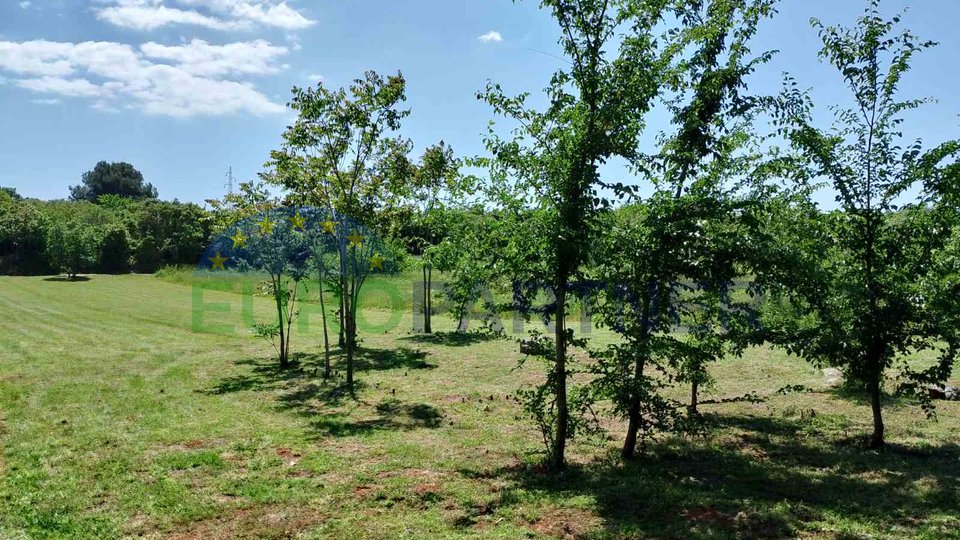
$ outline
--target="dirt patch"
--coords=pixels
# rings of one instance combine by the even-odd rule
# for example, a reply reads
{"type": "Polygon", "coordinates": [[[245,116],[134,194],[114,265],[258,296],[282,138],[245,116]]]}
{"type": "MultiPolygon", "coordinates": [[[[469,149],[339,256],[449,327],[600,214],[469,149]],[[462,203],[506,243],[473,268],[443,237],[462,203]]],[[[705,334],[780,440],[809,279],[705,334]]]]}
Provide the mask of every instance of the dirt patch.
{"type": "Polygon", "coordinates": [[[687,509],[682,512],[683,517],[697,524],[716,525],[727,527],[733,526],[734,521],[734,517],[730,515],[718,511],[712,507],[696,507],[698,508],[687,509]]]}
{"type": "Polygon", "coordinates": [[[324,515],[316,509],[306,508],[283,508],[272,506],[260,506],[234,510],[213,518],[189,524],[186,531],[174,533],[166,538],[170,540],[203,540],[286,539],[293,538],[301,532],[323,521],[324,515]]]}
{"type": "Polygon", "coordinates": [[[365,498],[374,494],[380,490],[382,486],[375,484],[370,485],[361,485],[354,487],[353,492],[357,497],[361,498],[365,498]]]}
{"type": "Polygon", "coordinates": [[[440,484],[436,483],[423,483],[415,486],[414,491],[418,496],[422,496],[436,494],[440,492],[442,488],[440,484]]]}
{"type": "Polygon", "coordinates": [[[277,448],[276,451],[277,456],[281,458],[285,465],[289,466],[293,466],[297,464],[300,460],[302,456],[300,453],[294,452],[288,448],[277,448]]]}
{"type": "Polygon", "coordinates": [[[574,540],[583,538],[600,525],[600,518],[588,511],[578,509],[565,508],[550,511],[531,525],[531,529],[538,533],[543,535],[566,540],[574,540]]]}

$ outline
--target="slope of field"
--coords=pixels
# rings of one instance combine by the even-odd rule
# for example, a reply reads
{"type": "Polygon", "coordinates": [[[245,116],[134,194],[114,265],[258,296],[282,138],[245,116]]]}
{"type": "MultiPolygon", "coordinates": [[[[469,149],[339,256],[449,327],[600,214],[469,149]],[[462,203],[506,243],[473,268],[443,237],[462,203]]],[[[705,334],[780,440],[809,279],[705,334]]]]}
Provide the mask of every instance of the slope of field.
{"type": "Polygon", "coordinates": [[[890,398],[886,411],[890,450],[866,452],[859,439],[869,428],[869,408],[861,397],[825,388],[823,373],[778,351],[761,347],[713,367],[717,383],[704,397],[719,400],[755,391],[769,400],[703,405],[708,427],[703,434],[654,442],[640,461],[625,466],[615,459],[621,425],[611,421],[608,440],[582,440],[573,445],[570,470],[557,478],[538,469],[539,436],[512,397],[518,387],[541,377],[534,362],[518,370],[515,342],[453,333],[449,317],[437,316],[435,336],[412,335],[410,313],[367,310],[356,401],[317,376],[319,317],[315,312],[293,337],[298,366],[288,371],[277,370],[270,345],[244,331],[246,319],[268,320],[271,306],[262,297],[245,306],[242,294],[196,288],[147,276],[91,276],[75,283],[41,278],[0,278],[0,538],[629,538],[960,538],[960,403],[940,403],[938,422],[926,420],[917,406],[890,398]],[[774,395],[777,389],[790,384],[808,385],[813,392],[774,395]]]}

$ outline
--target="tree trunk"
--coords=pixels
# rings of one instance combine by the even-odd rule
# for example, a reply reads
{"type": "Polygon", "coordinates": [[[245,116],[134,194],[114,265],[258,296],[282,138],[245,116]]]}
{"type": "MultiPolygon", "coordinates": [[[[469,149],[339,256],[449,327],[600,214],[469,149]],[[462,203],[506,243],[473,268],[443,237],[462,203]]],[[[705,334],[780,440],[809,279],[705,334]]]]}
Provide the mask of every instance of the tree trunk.
{"type": "Polygon", "coordinates": [[[274,294],[276,305],[278,312],[279,346],[279,364],[282,369],[286,369],[288,366],[288,362],[285,335],[285,324],[280,294],[281,277],[273,280],[274,288],[274,294]]]}
{"type": "MultiPolygon", "coordinates": [[[[642,422],[641,411],[641,398],[638,388],[643,376],[643,372],[645,365],[645,353],[641,353],[635,360],[634,373],[634,390],[628,410],[628,427],[621,453],[622,457],[627,460],[633,459],[636,454],[637,435],[642,422]]],[[[642,316],[641,339],[645,340],[648,332],[651,296],[649,292],[643,297],[642,316]]]]}
{"type": "Polygon", "coordinates": [[[691,397],[689,409],[690,416],[694,416],[698,414],[698,393],[699,383],[697,380],[693,380],[691,386],[691,397]]]}
{"type": "MultiPolygon", "coordinates": [[[[633,460],[636,454],[636,448],[638,433],[641,425],[642,419],[640,412],[641,400],[638,392],[635,391],[628,412],[628,427],[621,454],[625,460],[633,460]]],[[[644,357],[638,357],[636,361],[634,377],[637,383],[642,379],[644,366],[644,357]]]]}
{"type": "Polygon", "coordinates": [[[344,294],[346,337],[346,355],[347,373],[346,380],[347,388],[352,396],[354,392],[354,360],[356,344],[356,331],[353,300],[354,300],[352,291],[348,291],[348,294],[344,294]]]}
{"type": "Polygon", "coordinates": [[[432,315],[432,266],[428,262],[425,268],[425,274],[424,301],[425,309],[424,332],[428,334],[432,333],[431,317],[432,315]]]}
{"type": "Polygon", "coordinates": [[[881,395],[881,386],[880,381],[882,374],[882,370],[873,370],[869,384],[869,388],[873,418],[873,431],[870,442],[870,448],[881,448],[885,446],[884,433],[884,426],[882,418],[881,395]]]}
{"type": "Polygon", "coordinates": [[[323,279],[322,269],[319,276],[319,300],[321,311],[323,330],[324,352],[324,372],[323,377],[328,380],[331,376],[330,349],[327,321],[327,315],[325,307],[323,279]]]}
{"type": "Polygon", "coordinates": [[[340,293],[338,318],[339,322],[338,339],[338,347],[342,349],[345,347],[345,293],[346,295],[345,286],[345,280],[341,280],[341,289],[340,293]]]}
{"type": "Polygon", "coordinates": [[[561,277],[558,281],[556,296],[555,323],[555,334],[556,356],[554,376],[556,387],[557,425],[553,448],[553,454],[550,458],[551,467],[557,471],[563,470],[565,466],[565,447],[569,417],[567,398],[566,345],[565,318],[566,277],[561,277]]]}

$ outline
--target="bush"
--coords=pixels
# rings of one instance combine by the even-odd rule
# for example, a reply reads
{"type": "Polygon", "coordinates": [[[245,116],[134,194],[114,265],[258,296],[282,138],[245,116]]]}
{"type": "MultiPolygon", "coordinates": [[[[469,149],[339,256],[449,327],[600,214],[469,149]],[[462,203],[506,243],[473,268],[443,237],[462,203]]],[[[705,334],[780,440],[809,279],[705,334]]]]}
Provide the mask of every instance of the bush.
{"type": "Polygon", "coordinates": [[[45,254],[46,248],[46,238],[47,218],[36,205],[28,203],[17,203],[0,206],[0,273],[12,274],[46,273],[50,268],[45,254]]]}
{"type": "Polygon", "coordinates": [[[47,231],[47,257],[55,271],[66,272],[69,277],[73,278],[83,271],[91,269],[95,263],[98,244],[92,228],[76,221],[65,224],[59,223],[52,224],[47,231]]]}
{"type": "Polygon", "coordinates": [[[109,273],[120,273],[127,272],[129,268],[131,256],[131,249],[130,240],[127,232],[122,226],[114,226],[106,230],[100,246],[99,265],[101,271],[109,273]]]}

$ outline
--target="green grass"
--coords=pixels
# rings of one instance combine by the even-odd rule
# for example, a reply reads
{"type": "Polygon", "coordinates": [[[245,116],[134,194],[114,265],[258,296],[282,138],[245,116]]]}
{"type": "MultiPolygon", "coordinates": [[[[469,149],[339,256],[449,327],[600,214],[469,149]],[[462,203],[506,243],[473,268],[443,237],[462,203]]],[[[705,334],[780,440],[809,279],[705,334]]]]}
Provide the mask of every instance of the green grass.
{"type": "MultiPolygon", "coordinates": [[[[446,315],[435,318],[438,333],[430,338],[410,333],[411,317],[406,311],[395,330],[364,333],[356,401],[317,377],[318,315],[293,335],[298,365],[287,372],[276,369],[269,345],[250,336],[242,320],[242,296],[230,291],[202,290],[201,302],[225,305],[229,311],[203,313],[203,325],[232,325],[232,333],[193,332],[195,291],[191,278],[168,274],[163,280],[150,276],[93,276],[87,281],[68,282],[31,278],[0,278],[0,538],[707,538],[960,538],[960,403],[940,403],[938,422],[927,420],[915,404],[890,398],[886,411],[890,448],[882,453],[865,450],[859,440],[870,428],[869,408],[862,399],[825,389],[819,371],[781,352],[762,347],[713,367],[717,382],[704,398],[736,397],[752,390],[767,396],[786,384],[806,384],[813,392],[772,397],[766,402],[703,405],[708,429],[701,435],[659,440],[636,464],[624,465],[614,458],[623,426],[609,421],[609,439],[577,441],[571,448],[571,470],[556,478],[539,470],[538,437],[511,396],[518,387],[541,377],[535,364],[515,371],[518,355],[515,342],[450,334],[453,324],[446,315]]],[[[365,314],[371,326],[391,320],[382,303],[370,300],[365,314]]],[[[252,304],[257,321],[271,317],[269,300],[257,297],[252,304]]],[[[407,293],[412,275],[392,278],[407,293]]],[[[595,331],[597,342],[611,338],[595,331]]]]}

